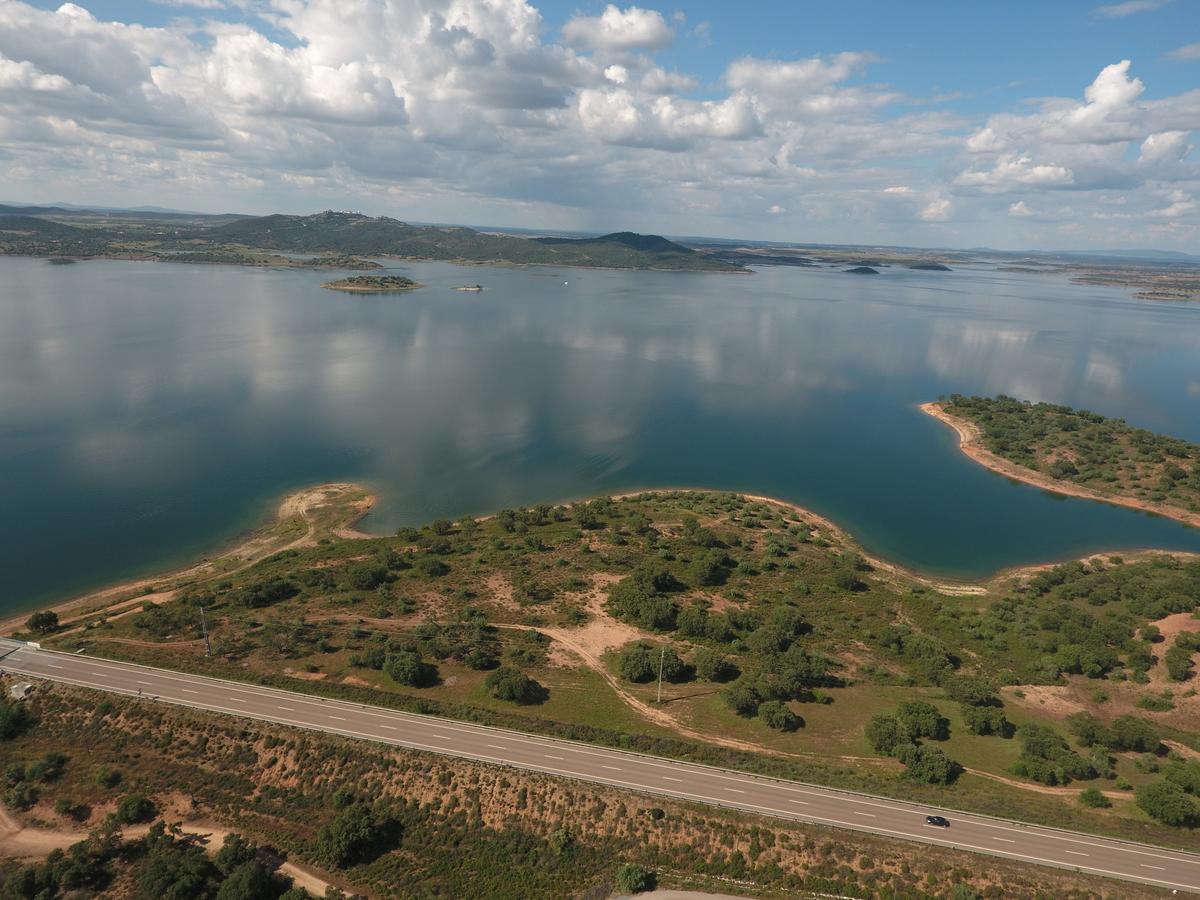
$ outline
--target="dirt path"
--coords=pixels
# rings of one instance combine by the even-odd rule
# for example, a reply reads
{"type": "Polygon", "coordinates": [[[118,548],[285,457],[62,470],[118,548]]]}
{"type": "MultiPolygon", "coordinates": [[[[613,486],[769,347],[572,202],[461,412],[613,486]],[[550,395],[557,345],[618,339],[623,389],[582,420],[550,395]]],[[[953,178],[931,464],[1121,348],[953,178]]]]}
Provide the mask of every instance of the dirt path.
{"type": "MultiPolygon", "coordinates": [[[[145,602],[166,603],[177,595],[178,587],[160,591],[146,591],[166,582],[184,582],[195,583],[235,574],[278,552],[315,544],[320,529],[319,512],[333,506],[342,505],[346,508],[341,520],[326,527],[331,534],[355,538],[369,537],[351,527],[374,505],[374,498],[357,485],[346,483],[332,483],[304,489],[287,496],[281,501],[274,522],[252,533],[244,541],[212,558],[170,573],[137,579],[87,594],[49,608],[58,614],[61,625],[69,625],[102,613],[111,619],[137,611],[145,602]],[[292,537],[297,525],[303,525],[302,534],[292,537]]],[[[27,614],[0,622],[0,634],[13,634],[24,629],[27,614]]],[[[79,629],[56,632],[60,636],[79,629]]]]}
{"type": "MultiPolygon", "coordinates": [[[[15,819],[4,806],[0,806],[0,858],[19,859],[42,859],[54,850],[63,850],[87,838],[90,833],[86,830],[55,829],[27,826],[15,819]]],[[[232,830],[205,822],[184,822],[181,827],[185,835],[193,836],[210,854],[218,853],[232,830]]],[[[295,885],[318,897],[324,896],[330,884],[311,871],[289,861],[282,861],[278,868],[280,873],[292,879],[295,885]]],[[[122,832],[126,839],[139,839],[149,831],[150,825],[124,826],[122,832]]]]}
{"type": "Polygon", "coordinates": [[[950,414],[938,403],[920,404],[921,410],[952,428],[958,434],[960,450],[971,459],[997,473],[1051,492],[1140,510],[1175,520],[1194,527],[1200,527],[1200,514],[1176,507],[1116,494],[1105,493],[1080,485],[1054,478],[1004,459],[983,446],[981,429],[973,423],[950,414]]]}
{"type": "MultiPolygon", "coordinates": [[[[1056,787],[1024,782],[993,773],[971,768],[964,767],[965,772],[1014,787],[1036,793],[1052,795],[1077,797],[1080,792],[1079,788],[1061,787],[1056,787]]],[[[1132,800],[1135,795],[1130,791],[1105,790],[1100,792],[1112,799],[1132,800]]]]}

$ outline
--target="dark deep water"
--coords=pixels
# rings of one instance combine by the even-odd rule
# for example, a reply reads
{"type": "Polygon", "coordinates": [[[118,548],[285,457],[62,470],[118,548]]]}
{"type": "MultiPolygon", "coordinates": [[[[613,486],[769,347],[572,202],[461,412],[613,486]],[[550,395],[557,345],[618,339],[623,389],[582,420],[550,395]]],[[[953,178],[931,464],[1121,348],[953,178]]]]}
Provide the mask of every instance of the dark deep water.
{"type": "Polygon", "coordinates": [[[684,485],[748,490],[791,500],[837,520],[872,551],[921,570],[964,576],[1101,549],[1156,547],[1200,550],[1200,532],[1129,510],[1051,496],[996,476],[961,456],[952,432],[915,408],[945,392],[1000,393],[1083,406],[1156,430],[1200,441],[1200,306],[1136,301],[1119,289],[1074,286],[1054,277],[965,268],[949,273],[888,270],[875,279],[833,272],[765,268],[751,276],[408,265],[401,270],[429,286],[409,295],[342,295],[319,288],[330,273],[105,261],[53,267],[42,260],[0,258],[0,609],[20,609],[107,581],[191,559],[258,522],[272,499],[299,486],[327,480],[361,480],[380,493],[380,504],[364,526],[380,530],[437,517],[647,486],[684,485]],[[483,294],[454,293],[451,286],[483,282],[483,294]]]}

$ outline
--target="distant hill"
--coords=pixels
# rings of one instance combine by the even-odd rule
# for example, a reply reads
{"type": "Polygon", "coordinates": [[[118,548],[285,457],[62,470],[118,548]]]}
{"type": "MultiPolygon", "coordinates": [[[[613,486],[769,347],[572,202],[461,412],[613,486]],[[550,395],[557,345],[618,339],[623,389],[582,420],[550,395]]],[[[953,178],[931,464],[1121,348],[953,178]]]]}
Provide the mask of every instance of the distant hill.
{"type": "Polygon", "coordinates": [[[66,215],[76,211],[61,207],[23,206],[0,204],[0,216],[33,216],[62,214],[66,215]]]}
{"type": "Polygon", "coordinates": [[[745,271],[740,265],[717,260],[659,236],[622,232],[595,238],[525,238],[499,234],[487,234],[463,227],[417,226],[387,217],[372,217],[354,213],[328,211],[311,216],[273,215],[239,220],[208,230],[205,235],[211,241],[240,244],[254,248],[298,252],[332,252],[359,255],[386,255],[423,259],[575,266],[713,271],[745,271]]]}

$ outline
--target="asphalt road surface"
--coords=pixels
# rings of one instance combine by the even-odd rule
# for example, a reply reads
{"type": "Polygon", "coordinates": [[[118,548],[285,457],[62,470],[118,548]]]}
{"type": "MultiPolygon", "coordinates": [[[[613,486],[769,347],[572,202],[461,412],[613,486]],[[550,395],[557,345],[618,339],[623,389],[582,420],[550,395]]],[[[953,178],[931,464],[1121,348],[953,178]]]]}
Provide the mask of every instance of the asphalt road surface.
{"type": "Polygon", "coordinates": [[[53,681],[205,710],[533,771],[657,795],[954,848],[1155,885],[1174,890],[1200,893],[1200,855],[939,809],[902,802],[499,729],[410,714],[343,701],[316,698],[292,692],[47,650],[0,638],[0,669],[53,681]],[[942,815],[951,822],[949,829],[925,825],[925,815],[942,815]]]}

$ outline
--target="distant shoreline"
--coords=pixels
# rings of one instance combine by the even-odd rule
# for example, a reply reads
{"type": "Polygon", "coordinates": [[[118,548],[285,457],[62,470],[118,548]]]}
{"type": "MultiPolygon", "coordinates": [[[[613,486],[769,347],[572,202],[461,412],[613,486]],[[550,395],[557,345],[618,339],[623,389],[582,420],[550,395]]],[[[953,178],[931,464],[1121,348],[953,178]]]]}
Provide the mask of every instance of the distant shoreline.
{"type": "Polygon", "coordinates": [[[982,432],[973,422],[949,414],[939,402],[920,403],[920,410],[953,429],[959,437],[959,449],[969,458],[996,473],[1057,494],[1091,500],[1138,510],[1171,519],[1189,527],[1200,528],[1200,513],[1194,513],[1175,507],[1118,494],[1108,494],[1080,485],[1055,478],[1004,459],[986,448],[982,442],[982,432]]]}

